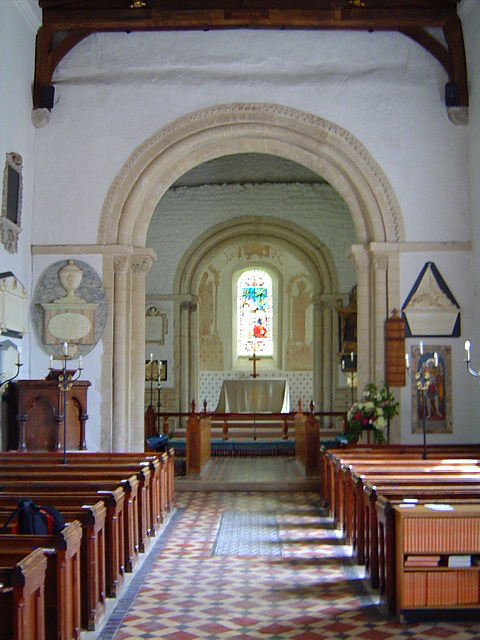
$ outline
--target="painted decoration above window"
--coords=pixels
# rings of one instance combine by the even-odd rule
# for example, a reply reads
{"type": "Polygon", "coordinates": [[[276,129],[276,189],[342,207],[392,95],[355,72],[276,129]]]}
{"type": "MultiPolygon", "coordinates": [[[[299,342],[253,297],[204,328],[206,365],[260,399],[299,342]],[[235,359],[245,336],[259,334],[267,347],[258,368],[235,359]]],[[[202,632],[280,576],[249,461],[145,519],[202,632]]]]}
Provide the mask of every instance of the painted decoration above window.
{"type": "Polygon", "coordinates": [[[460,333],[460,308],[453,295],[433,262],[427,262],[424,266],[403,305],[402,311],[406,321],[406,336],[439,336],[446,337],[451,336],[458,337],[460,333]]]}
{"type": "Polygon", "coordinates": [[[251,269],[242,273],[237,282],[237,350],[238,356],[246,356],[255,353],[269,356],[273,356],[273,303],[272,280],[267,272],[257,269],[251,269]]]}

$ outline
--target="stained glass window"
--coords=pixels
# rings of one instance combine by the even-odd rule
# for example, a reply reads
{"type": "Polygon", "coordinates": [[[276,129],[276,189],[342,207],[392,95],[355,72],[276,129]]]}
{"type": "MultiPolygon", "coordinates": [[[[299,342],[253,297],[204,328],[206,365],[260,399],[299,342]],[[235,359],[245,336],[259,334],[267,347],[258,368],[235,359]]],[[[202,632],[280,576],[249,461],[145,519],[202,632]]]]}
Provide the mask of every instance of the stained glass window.
{"type": "Polygon", "coordinates": [[[254,353],[269,356],[273,355],[273,316],[272,279],[267,272],[255,268],[242,273],[237,282],[237,352],[238,356],[250,355],[254,353]]]}

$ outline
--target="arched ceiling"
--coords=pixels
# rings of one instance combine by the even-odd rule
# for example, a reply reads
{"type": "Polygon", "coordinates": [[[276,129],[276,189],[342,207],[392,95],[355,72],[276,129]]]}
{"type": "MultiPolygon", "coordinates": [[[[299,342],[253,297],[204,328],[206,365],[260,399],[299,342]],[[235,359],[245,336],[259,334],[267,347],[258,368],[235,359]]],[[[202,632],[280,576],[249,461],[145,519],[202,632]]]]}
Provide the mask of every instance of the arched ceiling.
{"type": "Polygon", "coordinates": [[[267,183],[277,183],[288,184],[294,183],[325,184],[325,180],[315,173],[295,162],[267,154],[250,153],[223,156],[203,163],[186,173],[172,185],[173,188],[181,186],[192,187],[208,185],[267,183]]]}
{"type": "Polygon", "coordinates": [[[447,74],[445,97],[446,107],[468,107],[468,94],[466,65],[461,21],[457,13],[458,0],[46,0],[38,0],[42,12],[42,25],[37,36],[35,75],[33,96],[34,108],[52,108],[54,103],[53,75],[58,64],[81,40],[96,32],[233,29],[246,28],[269,29],[284,29],[397,31],[414,40],[436,58],[447,74]],[[432,33],[432,29],[441,30],[440,38],[432,33]]]}

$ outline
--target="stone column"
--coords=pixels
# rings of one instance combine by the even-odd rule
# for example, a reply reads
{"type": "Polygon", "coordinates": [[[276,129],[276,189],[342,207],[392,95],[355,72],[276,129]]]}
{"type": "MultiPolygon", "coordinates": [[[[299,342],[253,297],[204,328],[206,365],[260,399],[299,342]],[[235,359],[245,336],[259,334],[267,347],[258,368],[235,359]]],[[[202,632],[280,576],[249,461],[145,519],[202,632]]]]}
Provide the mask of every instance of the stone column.
{"type": "Polygon", "coordinates": [[[119,256],[114,259],[114,293],[113,358],[112,368],[113,386],[113,403],[112,412],[113,416],[112,427],[112,445],[114,453],[125,451],[127,439],[127,382],[128,360],[129,356],[127,320],[128,308],[128,266],[129,260],[128,256],[119,256]]]}
{"type": "MultiPolygon", "coordinates": [[[[323,410],[325,394],[325,373],[323,365],[324,357],[326,351],[324,333],[323,303],[316,301],[313,305],[313,388],[314,400],[317,410],[323,410]]],[[[293,410],[297,410],[297,406],[295,403],[293,410]]],[[[292,399],[296,403],[297,399],[292,399]]]]}
{"type": "Polygon", "coordinates": [[[377,384],[382,384],[385,379],[385,321],[388,316],[388,289],[387,285],[388,269],[388,256],[379,252],[371,251],[371,259],[374,293],[374,316],[373,320],[375,328],[375,339],[373,344],[374,376],[373,382],[377,384]]]}
{"type": "Polygon", "coordinates": [[[190,303],[189,308],[189,393],[190,398],[195,400],[197,404],[197,410],[200,410],[204,399],[198,397],[198,364],[199,360],[198,349],[198,305],[196,301],[190,303]]]}
{"type": "Polygon", "coordinates": [[[144,451],[144,439],[145,374],[145,279],[153,263],[153,255],[144,251],[132,256],[131,261],[131,306],[130,310],[131,326],[130,357],[130,426],[128,434],[128,451],[144,451]]]}
{"type": "Polygon", "coordinates": [[[373,381],[374,361],[371,345],[374,345],[374,325],[372,316],[373,302],[373,290],[371,286],[370,273],[370,257],[367,248],[362,245],[352,245],[349,256],[352,260],[355,266],[357,274],[357,370],[358,390],[361,392],[366,384],[373,381]]]}
{"type": "Polygon", "coordinates": [[[189,396],[189,330],[190,301],[182,301],[180,304],[180,368],[179,372],[180,376],[180,412],[186,412],[190,411],[190,405],[191,399],[189,396]]]}

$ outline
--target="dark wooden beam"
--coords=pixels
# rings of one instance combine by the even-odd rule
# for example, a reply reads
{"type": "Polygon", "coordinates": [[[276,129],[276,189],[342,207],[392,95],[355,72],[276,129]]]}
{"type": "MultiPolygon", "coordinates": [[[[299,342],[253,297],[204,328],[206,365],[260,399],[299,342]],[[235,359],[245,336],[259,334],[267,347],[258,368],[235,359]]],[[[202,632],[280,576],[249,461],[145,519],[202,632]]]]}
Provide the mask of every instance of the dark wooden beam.
{"type": "Polygon", "coordinates": [[[97,32],[232,29],[244,28],[265,29],[361,30],[396,30],[415,40],[437,59],[447,71],[452,95],[458,95],[458,106],[468,106],[468,94],[465,58],[461,23],[457,14],[457,0],[302,0],[264,0],[193,0],[181,3],[165,0],[145,0],[146,6],[137,7],[132,0],[40,0],[39,4],[43,11],[43,25],[37,36],[35,81],[33,98],[35,107],[52,107],[52,81],[56,66],[73,47],[90,34],[97,32]],[[447,44],[446,48],[426,31],[427,26],[443,29],[447,44]]]}

